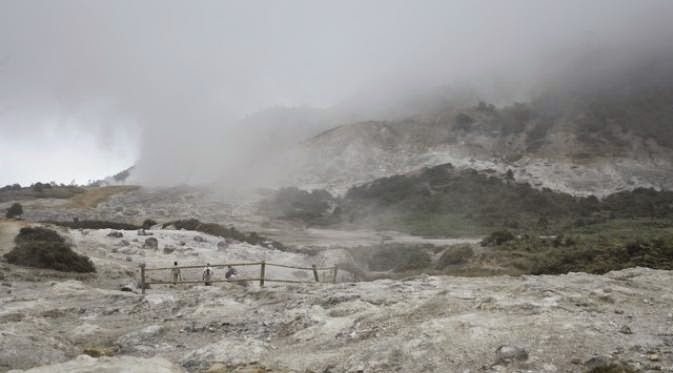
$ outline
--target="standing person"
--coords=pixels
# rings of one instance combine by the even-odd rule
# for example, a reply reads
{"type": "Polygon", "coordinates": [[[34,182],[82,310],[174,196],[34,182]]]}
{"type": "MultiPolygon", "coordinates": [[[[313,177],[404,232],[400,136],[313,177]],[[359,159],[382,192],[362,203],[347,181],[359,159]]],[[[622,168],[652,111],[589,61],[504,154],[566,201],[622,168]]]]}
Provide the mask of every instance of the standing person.
{"type": "Polygon", "coordinates": [[[213,271],[210,267],[210,265],[208,262],[207,264],[203,271],[202,276],[202,280],[204,281],[204,285],[206,286],[210,286],[211,284],[211,280],[213,275],[213,271]]]}
{"type": "Polygon", "coordinates": [[[184,280],[181,274],[180,268],[176,267],[178,266],[178,262],[176,260],[174,263],[174,268],[171,269],[172,279],[173,284],[176,285],[178,281],[184,281],[184,280]]]}
{"type": "Polygon", "coordinates": [[[233,280],[235,279],[237,275],[237,271],[231,266],[227,266],[228,269],[226,273],[225,274],[225,278],[228,280],[233,280]]]}

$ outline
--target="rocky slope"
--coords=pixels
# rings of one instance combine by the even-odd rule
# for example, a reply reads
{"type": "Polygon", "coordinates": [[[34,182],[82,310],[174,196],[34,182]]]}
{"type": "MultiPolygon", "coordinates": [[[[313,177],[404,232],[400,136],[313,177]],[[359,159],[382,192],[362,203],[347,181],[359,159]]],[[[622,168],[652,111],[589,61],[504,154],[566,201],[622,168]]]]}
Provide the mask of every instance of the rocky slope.
{"type": "Polygon", "coordinates": [[[310,139],[278,162],[283,165],[294,164],[294,171],[284,183],[325,187],[343,192],[349,186],[387,176],[406,173],[424,167],[447,163],[463,168],[490,169],[503,173],[511,168],[517,180],[529,182],[534,185],[581,195],[604,195],[612,192],[638,187],[673,188],[673,134],[670,129],[673,118],[673,90],[668,82],[643,86],[626,83],[585,92],[569,90],[551,91],[528,102],[499,107],[481,102],[464,106],[451,105],[414,115],[405,120],[373,121],[350,124],[334,128],[310,139]]]}

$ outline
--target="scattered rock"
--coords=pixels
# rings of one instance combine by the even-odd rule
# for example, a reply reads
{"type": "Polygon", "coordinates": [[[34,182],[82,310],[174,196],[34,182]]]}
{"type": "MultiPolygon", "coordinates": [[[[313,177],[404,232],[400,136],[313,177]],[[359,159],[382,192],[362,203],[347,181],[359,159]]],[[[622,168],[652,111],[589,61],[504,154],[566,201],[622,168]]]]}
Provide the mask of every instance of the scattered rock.
{"type": "Polygon", "coordinates": [[[202,237],[197,235],[198,236],[194,236],[193,240],[196,242],[207,242],[207,240],[206,239],[202,237]]]}
{"type": "Polygon", "coordinates": [[[217,244],[217,249],[220,250],[224,250],[228,248],[228,243],[225,241],[219,241],[217,244]]]}
{"type": "Polygon", "coordinates": [[[619,330],[620,333],[629,335],[633,333],[630,327],[626,325],[623,325],[619,330]]]}
{"type": "Polygon", "coordinates": [[[108,232],[107,237],[119,238],[121,238],[123,237],[123,233],[118,231],[113,231],[109,233],[108,232]]]}
{"type": "Polygon", "coordinates": [[[510,363],[514,361],[524,361],[528,359],[528,352],[524,348],[513,346],[504,345],[499,347],[496,351],[496,364],[506,364],[510,363]]]}
{"type": "Polygon", "coordinates": [[[43,366],[26,371],[26,373],[84,373],[107,372],[149,373],[178,373],[183,371],[166,359],[159,357],[145,358],[129,356],[112,356],[114,357],[103,356],[99,358],[95,358],[87,355],[81,355],[76,358],[65,363],[55,364],[43,366]]]}
{"type": "Polygon", "coordinates": [[[173,253],[176,249],[174,246],[166,245],[163,249],[163,253],[165,254],[169,254],[173,253]]]}
{"type": "Polygon", "coordinates": [[[207,345],[186,355],[181,361],[183,367],[190,370],[205,369],[209,368],[215,362],[227,365],[239,365],[251,362],[259,361],[262,356],[270,350],[267,344],[251,338],[241,339],[237,339],[229,337],[213,344],[207,345]]]}
{"type": "Polygon", "coordinates": [[[131,256],[126,256],[125,260],[128,262],[132,262],[133,260],[131,256]]]}
{"type": "Polygon", "coordinates": [[[122,246],[129,246],[130,244],[130,242],[124,239],[125,240],[121,240],[119,244],[122,246]]]}

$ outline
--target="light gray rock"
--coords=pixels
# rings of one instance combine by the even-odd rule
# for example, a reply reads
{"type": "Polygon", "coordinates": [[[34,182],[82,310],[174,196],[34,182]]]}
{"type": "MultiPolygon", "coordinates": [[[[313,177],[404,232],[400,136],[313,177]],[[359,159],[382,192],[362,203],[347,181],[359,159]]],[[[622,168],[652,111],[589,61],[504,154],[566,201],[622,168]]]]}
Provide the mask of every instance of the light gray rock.
{"type": "Polygon", "coordinates": [[[28,371],[10,371],[14,373],[24,372],[27,373],[110,373],[114,372],[137,373],[181,373],[183,370],[171,362],[163,358],[159,357],[145,358],[129,356],[120,356],[93,358],[87,355],[81,355],[74,359],[63,363],[48,365],[27,370],[28,371]]]}
{"type": "Polygon", "coordinates": [[[260,361],[269,351],[269,347],[266,343],[250,338],[225,338],[213,344],[211,344],[187,354],[181,361],[182,366],[190,370],[207,368],[216,362],[228,365],[237,365],[260,361]]]}
{"type": "Polygon", "coordinates": [[[528,353],[525,349],[520,347],[507,345],[499,346],[496,352],[496,364],[508,364],[515,361],[524,361],[528,359],[528,353]]]}
{"type": "Polygon", "coordinates": [[[116,342],[121,352],[127,353],[138,352],[145,352],[154,350],[161,344],[160,337],[164,330],[163,326],[157,325],[150,325],[138,331],[130,333],[119,338],[116,342]]]}

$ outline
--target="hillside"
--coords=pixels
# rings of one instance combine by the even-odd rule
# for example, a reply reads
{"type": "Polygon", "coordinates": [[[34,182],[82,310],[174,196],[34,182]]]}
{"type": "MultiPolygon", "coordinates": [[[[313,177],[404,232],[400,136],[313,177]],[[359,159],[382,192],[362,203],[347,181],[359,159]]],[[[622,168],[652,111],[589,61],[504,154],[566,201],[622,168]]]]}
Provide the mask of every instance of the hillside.
{"type": "Polygon", "coordinates": [[[549,90],[527,103],[518,103],[499,107],[482,102],[460,107],[454,105],[416,115],[404,120],[362,122],[336,127],[306,141],[282,162],[298,164],[288,184],[318,186],[342,193],[352,185],[383,177],[406,173],[424,167],[450,163],[460,168],[491,169],[504,173],[511,168],[517,181],[525,181],[537,186],[579,195],[602,195],[640,187],[673,189],[673,87],[653,85],[633,87],[626,85],[607,91],[577,92],[565,90],[549,90]]]}

